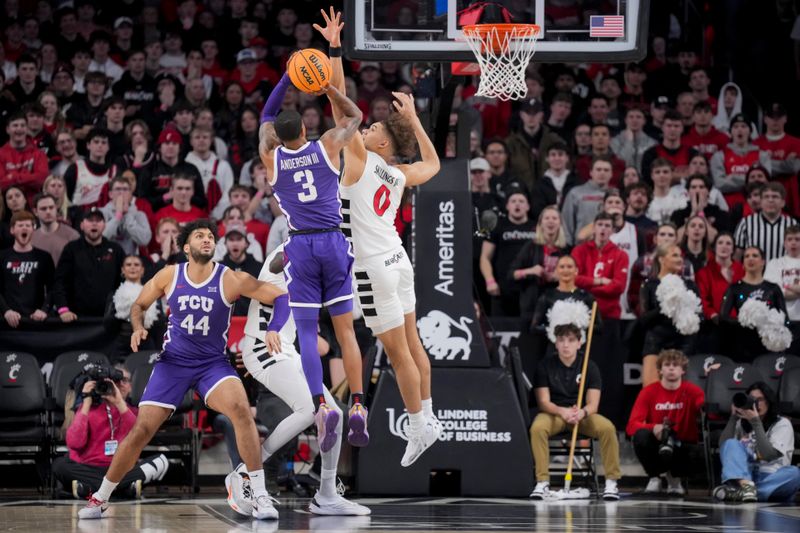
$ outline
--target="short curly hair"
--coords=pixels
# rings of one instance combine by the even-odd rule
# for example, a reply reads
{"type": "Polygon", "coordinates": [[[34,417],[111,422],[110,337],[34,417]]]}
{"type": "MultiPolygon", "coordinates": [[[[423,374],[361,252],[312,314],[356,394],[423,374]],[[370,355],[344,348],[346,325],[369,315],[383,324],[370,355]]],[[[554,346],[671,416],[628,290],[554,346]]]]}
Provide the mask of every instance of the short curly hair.
{"type": "Polygon", "coordinates": [[[409,158],[416,154],[416,139],[412,125],[399,113],[393,112],[382,123],[392,143],[394,149],[395,155],[405,158],[409,158]]]}
{"type": "Polygon", "coordinates": [[[178,237],[178,249],[182,250],[185,244],[188,242],[189,238],[194,231],[201,229],[209,229],[214,236],[216,242],[218,233],[217,232],[217,228],[215,223],[209,219],[197,219],[183,226],[178,237]]]}

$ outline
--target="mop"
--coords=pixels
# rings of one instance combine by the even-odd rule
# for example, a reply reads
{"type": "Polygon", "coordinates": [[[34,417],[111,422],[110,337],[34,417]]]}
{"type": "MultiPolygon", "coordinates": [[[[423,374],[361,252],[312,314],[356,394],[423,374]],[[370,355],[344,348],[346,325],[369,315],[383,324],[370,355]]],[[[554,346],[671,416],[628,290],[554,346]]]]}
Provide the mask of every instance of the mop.
{"type": "MultiPolygon", "coordinates": [[[[574,424],[572,431],[567,470],[564,479],[564,488],[557,491],[548,491],[544,499],[553,501],[564,500],[586,499],[590,498],[590,491],[586,488],[581,488],[571,489],[572,473],[574,461],[574,454],[577,441],[578,429],[578,424],[574,424]]],[[[578,408],[582,405],[586,381],[586,376],[595,321],[597,304],[595,301],[592,306],[585,354],[582,366],[577,403],[578,408]]]]}

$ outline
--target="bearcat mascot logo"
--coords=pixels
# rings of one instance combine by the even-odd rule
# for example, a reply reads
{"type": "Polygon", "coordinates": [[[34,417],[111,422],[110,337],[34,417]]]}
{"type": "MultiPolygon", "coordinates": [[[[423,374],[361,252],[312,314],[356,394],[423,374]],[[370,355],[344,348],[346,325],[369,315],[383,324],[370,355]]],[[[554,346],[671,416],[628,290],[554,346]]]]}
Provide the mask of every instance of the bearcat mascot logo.
{"type": "Polygon", "coordinates": [[[458,322],[440,310],[431,310],[427,315],[419,319],[417,323],[421,340],[427,351],[437,360],[453,360],[457,358],[467,361],[471,352],[472,334],[469,327],[473,320],[462,316],[458,322]]]}

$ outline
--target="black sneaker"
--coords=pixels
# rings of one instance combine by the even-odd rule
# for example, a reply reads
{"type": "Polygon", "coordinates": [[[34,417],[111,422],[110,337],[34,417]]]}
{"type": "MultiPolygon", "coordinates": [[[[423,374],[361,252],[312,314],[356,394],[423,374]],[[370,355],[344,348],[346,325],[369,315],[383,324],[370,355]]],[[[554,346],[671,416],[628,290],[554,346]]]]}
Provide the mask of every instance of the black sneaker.
{"type": "Polygon", "coordinates": [[[141,499],[142,491],[142,487],[143,485],[141,480],[137,480],[132,482],[126,491],[128,498],[137,500],[141,499]]]}
{"type": "Polygon", "coordinates": [[[753,484],[744,484],[739,487],[738,492],[738,500],[744,503],[748,503],[757,502],[757,495],[756,486],[753,484]]]}
{"type": "Polygon", "coordinates": [[[77,480],[73,480],[71,486],[72,484],[72,494],[75,499],[79,499],[83,500],[88,498],[90,496],[91,490],[86,486],[77,480]]]}

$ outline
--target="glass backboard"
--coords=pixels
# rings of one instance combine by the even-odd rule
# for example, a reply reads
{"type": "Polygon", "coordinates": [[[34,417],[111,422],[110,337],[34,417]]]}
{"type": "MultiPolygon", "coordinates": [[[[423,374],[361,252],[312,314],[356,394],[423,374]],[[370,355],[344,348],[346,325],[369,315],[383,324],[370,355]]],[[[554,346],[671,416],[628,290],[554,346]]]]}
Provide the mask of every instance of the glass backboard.
{"type": "MultiPolygon", "coordinates": [[[[541,62],[624,62],[641,60],[646,52],[649,0],[494,0],[513,14],[512,23],[537,23],[542,29],[534,61],[541,62]]],[[[474,60],[474,56],[462,38],[463,11],[480,2],[473,0],[345,0],[345,52],[349,58],[360,60],[398,60],[446,62],[474,60]]],[[[500,20],[485,20],[482,22],[503,22],[500,20]]]]}

